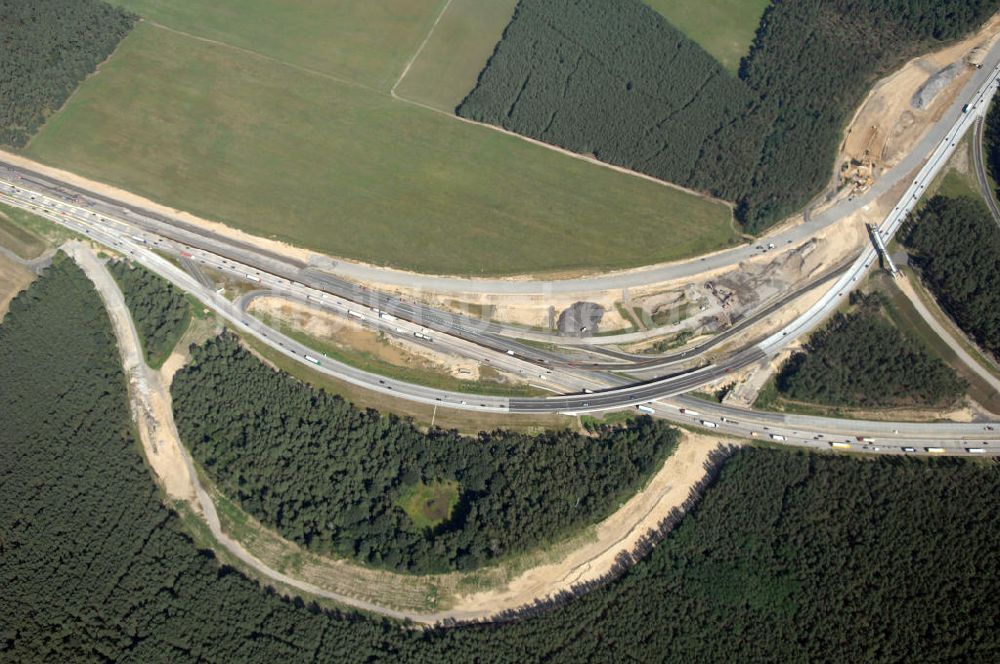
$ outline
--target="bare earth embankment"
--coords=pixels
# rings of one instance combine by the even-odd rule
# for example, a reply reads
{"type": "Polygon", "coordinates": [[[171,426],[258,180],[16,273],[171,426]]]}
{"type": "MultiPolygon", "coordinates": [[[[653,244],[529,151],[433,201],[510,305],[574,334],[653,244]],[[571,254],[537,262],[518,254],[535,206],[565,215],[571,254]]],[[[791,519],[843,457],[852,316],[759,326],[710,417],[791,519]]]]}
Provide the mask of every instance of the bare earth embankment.
{"type": "Polygon", "coordinates": [[[130,403],[147,459],[170,497],[190,501],[207,522],[213,538],[224,551],[261,576],[264,581],[390,617],[428,624],[448,619],[461,620],[483,619],[571,589],[574,585],[602,577],[612,569],[620,551],[631,551],[643,536],[689,497],[693,487],[705,476],[708,457],[720,444],[719,439],[689,433],[645,488],[604,521],[571,540],[508,565],[470,573],[417,577],[370,569],[344,560],[327,560],[306,554],[266,530],[246,546],[225,532],[214,502],[201,484],[191,460],[176,434],[168,395],[157,376],[145,366],[135,328],[122,297],[110,274],[89,248],[80,243],[68,243],[66,248],[95,284],[111,317],[129,382],[130,403]],[[274,568],[291,554],[296,558],[295,574],[287,574],[274,568]],[[427,610],[429,596],[440,609],[427,610]],[[470,588],[483,585],[489,588],[469,592],[470,588]],[[301,572],[309,581],[298,578],[301,572]]]}

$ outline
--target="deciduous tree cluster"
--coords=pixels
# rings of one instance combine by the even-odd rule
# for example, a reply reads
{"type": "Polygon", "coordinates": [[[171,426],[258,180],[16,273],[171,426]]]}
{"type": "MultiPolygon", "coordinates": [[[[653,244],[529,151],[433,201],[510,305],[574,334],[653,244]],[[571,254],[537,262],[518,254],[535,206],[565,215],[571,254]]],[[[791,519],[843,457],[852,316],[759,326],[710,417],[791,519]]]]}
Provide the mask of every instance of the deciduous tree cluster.
{"type": "Polygon", "coordinates": [[[228,334],[194,349],[192,362],[175,377],[172,388],[176,422],[182,438],[221,490],[264,523],[313,550],[360,558],[368,563],[402,571],[429,572],[472,569],[493,559],[546,543],[605,516],[647,480],[675,446],[679,432],[649,418],[640,418],[625,426],[605,428],[595,439],[565,430],[532,436],[497,430],[472,438],[437,429],[424,434],[408,421],[357,408],[339,397],[314,389],[263,365],[228,334]],[[461,495],[450,520],[431,530],[415,526],[399,505],[400,494],[417,482],[458,481],[461,495]]]}
{"type": "Polygon", "coordinates": [[[132,27],[138,17],[99,0],[0,0],[0,144],[23,147],[49,115],[61,106],[81,81],[109,56],[132,27]]]}
{"type": "Polygon", "coordinates": [[[474,89],[456,110],[461,116],[506,127],[515,132],[737,202],[737,215],[747,230],[756,233],[802,206],[826,184],[844,125],[875,80],[917,53],[966,34],[1000,7],[999,0],[786,0],[772,4],[764,13],[754,42],[735,79],[720,64],[640,0],[522,0],[474,89]]]}

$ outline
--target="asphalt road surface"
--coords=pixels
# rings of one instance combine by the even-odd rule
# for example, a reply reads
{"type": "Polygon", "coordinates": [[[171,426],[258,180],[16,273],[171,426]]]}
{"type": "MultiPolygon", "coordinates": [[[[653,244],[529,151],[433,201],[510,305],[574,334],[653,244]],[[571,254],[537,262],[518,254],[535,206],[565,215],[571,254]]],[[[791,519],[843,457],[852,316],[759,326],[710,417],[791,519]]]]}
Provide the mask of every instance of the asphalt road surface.
{"type": "Polygon", "coordinates": [[[989,208],[995,223],[1000,227],[1000,210],[996,198],[996,193],[990,184],[989,178],[985,164],[984,154],[985,150],[983,133],[984,129],[984,117],[986,112],[984,109],[984,115],[980,117],[975,126],[975,132],[973,138],[974,144],[973,149],[976,174],[983,196],[989,208]]]}
{"type": "MultiPolygon", "coordinates": [[[[212,251],[181,244],[174,237],[154,235],[143,221],[106,218],[89,206],[73,205],[27,189],[21,180],[2,187],[5,198],[115,248],[196,296],[240,330],[258,336],[273,348],[340,379],[376,391],[453,408],[494,412],[593,412],[639,405],[665,416],[673,415],[658,400],[676,396],[721,378],[777,352],[783,346],[814,328],[838,305],[876,258],[874,247],[868,247],[811,309],[757,346],[750,347],[716,364],[680,374],[623,386],[614,381],[604,389],[547,398],[507,398],[478,396],[433,389],[381,377],[329,359],[317,360],[315,352],[260,322],[154,251],[179,253],[182,258],[205,262],[212,251]]],[[[387,310],[408,317],[426,316],[425,326],[454,337],[454,322],[434,311],[422,311],[423,305],[405,302],[347,282],[318,278],[320,290],[300,279],[311,271],[300,267],[299,273],[286,276],[271,270],[280,259],[248,248],[244,249],[257,260],[253,269],[220,256],[212,257],[220,268],[246,272],[242,278],[271,287],[284,288],[320,298],[336,288],[349,288],[343,299],[358,302],[367,296],[371,313],[359,314],[380,319],[387,310]]],[[[963,451],[970,454],[991,453],[990,444],[998,441],[995,425],[921,424],[911,431],[905,423],[861,423],[831,419],[801,427],[788,435],[769,433],[775,441],[813,446],[825,444],[819,428],[848,438],[836,444],[846,446],[852,431],[865,430],[856,436],[869,437],[866,427],[908,432],[905,441],[933,441],[923,446],[924,452],[963,451]]],[[[890,239],[927,186],[946,162],[960,137],[987,107],[1000,71],[997,67],[976,78],[986,81],[967,98],[968,112],[960,110],[952,125],[938,127],[944,135],[899,203],[877,229],[886,241],[890,239]]],[[[760,436],[762,414],[739,411],[744,421],[697,419],[695,425],[749,436],[760,436]]],[[[554,384],[571,385],[581,380],[560,366],[547,372],[554,384]]],[[[475,333],[483,338],[471,340],[482,348],[520,360],[512,348],[494,348],[487,333],[475,333]]],[[[527,346],[532,361],[549,362],[545,352],[527,346]]],[[[898,453],[920,453],[916,444],[895,446],[898,453]]],[[[870,441],[864,441],[864,448],[872,448],[870,441]]]]}
{"type": "MultiPolygon", "coordinates": [[[[622,379],[618,378],[613,386],[600,391],[549,398],[508,399],[503,397],[484,397],[432,389],[379,376],[324,358],[319,365],[306,359],[307,355],[316,356],[314,351],[250,316],[152,249],[152,241],[122,230],[114,230],[88,211],[51,200],[34,201],[35,211],[123,253],[197,297],[240,332],[254,335],[274,349],[318,371],[377,392],[446,407],[487,412],[595,412],[639,404],[659,415],[680,422],[746,437],[760,436],[773,418],[785,416],[738,411],[741,419],[723,422],[719,406],[705,403],[697,417],[658,401],[716,380],[727,373],[727,368],[741,366],[760,360],[765,356],[759,347],[752,347],[732,357],[727,365],[711,366],[669,378],[629,385],[618,385],[622,379]]],[[[901,423],[860,423],[847,420],[825,419],[813,428],[805,422],[785,435],[778,442],[816,447],[823,445],[820,437],[834,434],[845,437],[877,435],[890,426],[901,431],[908,426],[907,437],[899,439],[900,445],[879,447],[881,453],[919,454],[938,449],[953,453],[980,454],[966,450],[1000,451],[1000,423],[978,424],[935,423],[914,425],[901,423]]],[[[572,375],[564,376],[561,369],[552,369],[553,383],[571,382],[577,379],[572,375]]]]}

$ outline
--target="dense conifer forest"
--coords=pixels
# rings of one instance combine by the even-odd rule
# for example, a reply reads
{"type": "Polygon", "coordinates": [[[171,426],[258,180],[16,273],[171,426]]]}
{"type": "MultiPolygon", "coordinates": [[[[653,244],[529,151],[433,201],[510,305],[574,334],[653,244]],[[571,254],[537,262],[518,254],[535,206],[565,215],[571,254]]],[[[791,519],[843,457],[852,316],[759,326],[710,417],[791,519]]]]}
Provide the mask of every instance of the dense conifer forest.
{"type": "Polygon", "coordinates": [[[97,295],[76,266],[59,257],[48,272],[15,301],[0,330],[0,555],[0,660],[16,662],[422,662],[602,662],[815,661],[884,662],[997,661],[1000,651],[995,598],[1000,591],[1000,517],[993,503],[1000,489],[998,466],[952,460],[854,459],[757,449],[738,452],[679,528],[619,580],[552,611],[516,622],[420,632],[354,614],[329,613],[308,602],[283,600],[198,549],[163,504],[130,432],[125,388],[110,327],[97,295]]]}
{"type": "Polygon", "coordinates": [[[428,572],[471,569],[498,557],[532,548],[599,520],[640,487],[674,449],[679,433],[662,423],[645,417],[620,427],[606,427],[595,439],[565,430],[534,436],[498,431],[471,438],[440,429],[424,434],[407,421],[356,408],[341,398],[310,387],[265,366],[228,334],[195,348],[191,364],[176,375],[172,388],[176,422],[182,439],[219,488],[251,514],[289,538],[319,552],[330,552],[399,571],[428,572]],[[433,528],[418,527],[399,505],[401,495],[416,484],[458,481],[460,498],[450,519],[433,528]]]}
{"type": "Polygon", "coordinates": [[[98,0],[0,0],[0,144],[23,147],[49,115],[61,106],[80,82],[108,57],[134,24],[136,16],[98,0]]]}
{"type": "Polygon", "coordinates": [[[994,182],[1000,182],[1000,103],[992,103],[986,116],[983,134],[987,169],[994,182]]]}
{"type": "Polygon", "coordinates": [[[957,198],[935,196],[910,220],[901,236],[912,254],[911,261],[919,270],[922,278],[932,290],[943,308],[950,314],[961,329],[995,357],[1000,358],[1000,232],[983,200],[965,197],[957,198]]]}
{"type": "Polygon", "coordinates": [[[823,328],[812,334],[802,352],[795,353],[784,364],[777,378],[778,391],[790,399],[825,405],[853,407],[945,406],[953,404],[964,392],[967,386],[943,361],[931,356],[921,342],[899,330],[881,314],[881,302],[878,294],[866,295],[857,292],[850,294],[855,310],[846,314],[838,312],[823,328]]]}
{"type": "Polygon", "coordinates": [[[1000,0],[784,0],[768,7],[737,79],[729,75],[720,64],[640,0],[522,0],[474,89],[457,109],[459,115],[507,129],[736,202],[738,217],[748,231],[757,232],[801,207],[828,182],[843,127],[874,81],[916,54],[960,37],[982,24],[1000,5],[1000,0]]]}
{"type": "Polygon", "coordinates": [[[108,261],[108,267],[122,291],[141,339],[147,364],[157,369],[164,362],[189,324],[191,316],[191,308],[183,293],[172,284],[142,267],[123,260],[108,261]]]}

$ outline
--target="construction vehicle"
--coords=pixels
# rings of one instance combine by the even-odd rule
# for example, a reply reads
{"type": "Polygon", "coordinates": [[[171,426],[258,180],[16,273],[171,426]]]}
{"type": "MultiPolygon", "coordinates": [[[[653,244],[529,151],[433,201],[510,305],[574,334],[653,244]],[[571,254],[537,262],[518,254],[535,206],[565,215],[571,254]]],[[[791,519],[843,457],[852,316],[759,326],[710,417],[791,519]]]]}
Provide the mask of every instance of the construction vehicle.
{"type": "MultiPolygon", "coordinates": [[[[869,138],[861,158],[851,160],[847,166],[849,170],[847,177],[848,182],[853,188],[855,195],[865,194],[871,187],[875,179],[876,156],[872,149],[876,138],[879,134],[879,125],[871,125],[869,138]]],[[[881,150],[879,150],[879,156],[884,150],[884,143],[881,150]]]]}

